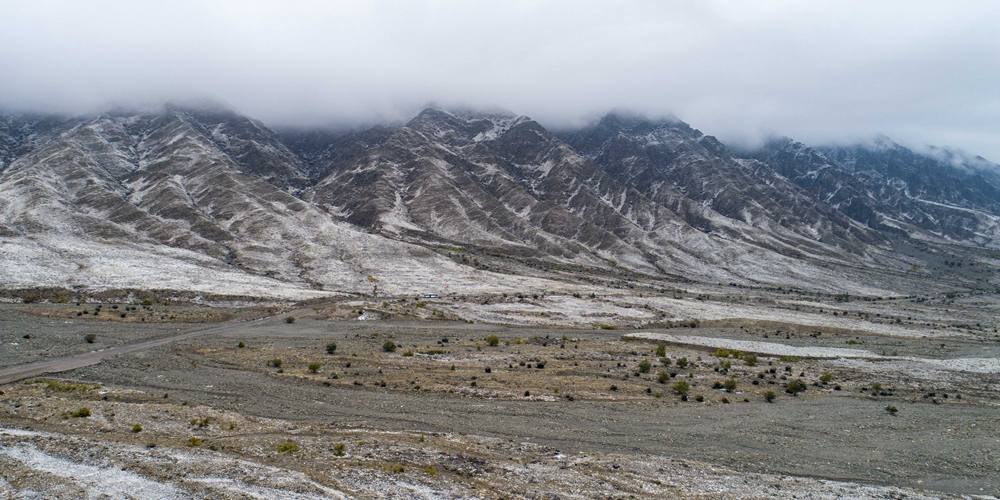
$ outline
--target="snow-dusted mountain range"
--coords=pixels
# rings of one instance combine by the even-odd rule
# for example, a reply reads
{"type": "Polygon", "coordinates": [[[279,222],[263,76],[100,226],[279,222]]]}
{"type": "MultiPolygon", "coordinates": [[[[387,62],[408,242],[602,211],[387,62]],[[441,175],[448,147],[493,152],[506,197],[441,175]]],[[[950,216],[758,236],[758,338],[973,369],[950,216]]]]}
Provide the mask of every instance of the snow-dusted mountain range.
{"type": "Polygon", "coordinates": [[[63,287],[168,289],[256,296],[307,296],[330,291],[370,292],[375,282],[383,292],[396,293],[446,286],[452,291],[545,288],[574,273],[625,274],[660,279],[840,289],[873,284],[872,269],[892,273],[915,265],[911,258],[894,253],[892,242],[902,236],[933,243],[997,247],[1000,179],[996,165],[941,150],[921,155],[885,140],[852,148],[811,148],[788,139],[773,140],[758,151],[739,153],[683,123],[610,115],[581,130],[552,133],[530,118],[509,114],[425,110],[406,124],[342,133],[319,130],[271,130],[261,123],[228,110],[167,107],[152,113],[117,112],[85,117],[0,115],[0,280],[5,288],[63,287]]]}

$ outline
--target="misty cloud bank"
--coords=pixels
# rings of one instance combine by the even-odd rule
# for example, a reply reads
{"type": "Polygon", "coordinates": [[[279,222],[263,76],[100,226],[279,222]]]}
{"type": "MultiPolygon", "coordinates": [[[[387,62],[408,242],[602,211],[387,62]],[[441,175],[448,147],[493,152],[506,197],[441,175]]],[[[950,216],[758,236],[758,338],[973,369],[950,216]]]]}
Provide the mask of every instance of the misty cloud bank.
{"type": "Polygon", "coordinates": [[[276,126],[365,123],[405,119],[432,102],[445,106],[501,107],[533,117],[552,129],[580,125],[612,109],[626,109],[654,116],[674,115],[731,143],[751,143],[766,134],[787,135],[813,144],[860,140],[881,132],[908,146],[950,145],[1000,162],[1000,36],[1000,3],[896,1],[646,2],[522,1],[500,2],[296,2],[24,2],[0,0],[0,108],[83,114],[115,105],[144,106],[171,100],[212,99],[276,126]]]}

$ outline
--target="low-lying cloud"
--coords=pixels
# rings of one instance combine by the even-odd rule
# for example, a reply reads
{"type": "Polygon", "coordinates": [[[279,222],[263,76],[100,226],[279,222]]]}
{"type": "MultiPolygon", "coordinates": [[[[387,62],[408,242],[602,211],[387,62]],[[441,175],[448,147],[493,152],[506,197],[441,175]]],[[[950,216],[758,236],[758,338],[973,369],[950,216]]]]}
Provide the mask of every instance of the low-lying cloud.
{"type": "Polygon", "coordinates": [[[250,1],[180,2],[21,2],[0,0],[0,108],[79,113],[116,105],[149,105],[171,100],[214,99],[273,125],[340,124],[404,119],[428,104],[504,107],[555,128],[579,125],[611,109],[627,109],[653,116],[675,115],[705,132],[732,142],[752,142],[767,134],[782,134],[815,144],[863,139],[880,132],[908,145],[951,145],[1000,162],[1000,36],[1000,2],[850,1],[782,1],[598,2],[594,1],[256,2],[250,1]]]}

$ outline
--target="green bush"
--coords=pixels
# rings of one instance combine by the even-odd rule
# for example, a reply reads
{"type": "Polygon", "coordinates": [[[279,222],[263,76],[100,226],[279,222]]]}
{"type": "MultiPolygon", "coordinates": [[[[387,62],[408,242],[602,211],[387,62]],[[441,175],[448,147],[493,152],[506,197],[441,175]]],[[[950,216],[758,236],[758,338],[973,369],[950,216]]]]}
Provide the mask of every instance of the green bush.
{"type": "Polygon", "coordinates": [[[274,447],[277,452],[286,454],[297,453],[300,451],[300,445],[294,442],[290,441],[284,441],[276,444],[274,447]]]}
{"type": "Polygon", "coordinates": [[[393,341],[389,340],[383,344],[382,348],[384,352],[394,352],[397,348],[396,344],[393,341]]]}
{"type": "Polygon", "coordinates": [[[640,373],[649,373],[651,368],[651,363],[647,360],[643,359],[645,360],[641,361],[638,365],[638,368],[640,373]]]}
{"type": "Polygon", "coordinates": [[[690,389],[690,385],[687,381],[680,380],[673,385],[673,389],[678,395],[686,396],[690,389]]]}
{"type": "Polygon", "coordinates": [[[138,423],[133,425],[132,430],[133,433],[138,433],[142,431],[143,429],[143,427],[139,424],[138,423]]]}
{"type": "Polygon", "coordinates": [[[757,365],[758,363],[758,359],[756,355],[752,354],[745,354],[743,358],[743,359],[747,366],[748,366],[752,367],[757,365]]]}
{"type": "Polygon", "coordinates": [[[687,358],[686,357],[682,357],[677,359],[676,363],[678,367],[682,369],[686,368],[689,364],[689,362],[687,358]]]}
{"type": "Polygon", "coordinates": [[[82,407],[74,411],[70,412],[70,416],[77,418],[85,418],[91,416],[91,411],[86,407],[82,407]]]}
{"type": "Polygon", "coordinates": [[[793,379],[786,384],[786,392],[794,395],[799,393],[805,391],[807,388],[806,384],[802,381],[798,379],[793,379]]]}
{"type": "Polygon", "coordinates": [[[345,443],[338,443],[334,445],[334,453],[338,456],[343,456],[345,453],[346,447],[345,443]]]}
{"type": "Polygon", "coordinates": [[[326,350],[327,354],[334,354],[337,348],[337,344],[332,342],[326,345],[326,350]]]}
{"type": "Polygon", "coordinates": [[[201,445],[202,444],[202,440],[194,436],[192,436],[189,441],[188,444],[189,447],[196,447],[201,445]]]}
{"type": "Polygon", "coordinates": [[[490,336],[486,337],[486,341],[488,345],[494,347],[498,345],[499,345],[500,341],[499,337],[496,335],[488,335],[490,336]]]}
{"type": "Polygon", "coordinates": [[[824,384],[828,383],[834,379],[832,378],[834,378],[832,374],[828,372],[824,372],[820,377],[820,381],[824,383],[824,384]]]}
{"type": "Polygon", "coordinates": [[[405,357],[410,357],[414,356],[414,352],[411,350],[407,350],[401,354],[405,357]]]}
{"type": "Polygon", "coordinates": [[[886,405],[885,409],[890,415],[894,415],[898,412],[898,408],[892,405],[886,405]]]}
{"type": "Polygon", "coordinates": [[[269,361],[268,362],[268,366],[270,366],[276,368],[280,368],[282,365],[282,361],[280,358],[276,358],[269,361]]]}
{"type": "Polygon", "coordinates": [[[668,381],[670,378],[669,374],[665,371],[661,371],[658,373],[657,378],[658,382],[662,384],[668,381]]]}
{"type": "Polygon", "coordinates": [[[661,357],[659,360],[660,363],[665,366],[670,366],[672,363],[671,359],[667,357],[661,357]]]}
{"type": "Polygon", "coordinates": [[[320,370],[321,364],[317,362],[310,362],[308,366],[308,370],[312,373],[316,373],[320,370]]]}
{"type": "Polygon", "coordinates": [[[776,398],[776,394],[773,391],[769,390],[764,393],[764,398],[768,403],[772,403],[776,398]]]}
{"type": "Polygon", "coordinates": [[[728,392],[732,392],[736,390],[737,386],[737,381],[733,378],[728,378],[723,384],[723,388],[728,392]]]}
{"type": "Polygon", "coordinates": [[[94,344],[97,338],[96,334],[92,333],[91,333],[84,335],[84,339],[87,343],[94,344]]]}
{"type": "Polygon", "coordinates": [[[291,324],[295,322],[295,318],[292,316],[288,316],[285,320],[286,323],[291,324]]]}
{"type": "Polygon", "coordinates": [[[663,344],[661,344],[657,346],[655,353],[656,356],[662,358],[666,356],[666,346],[663,344]]]}
{"type": "Polygon", "coordinates": [[[722,358],[726,358],[730,357],[731,354],[729,350],[723,348],[719,348],[715,351],[714,356],[717,357],[722,358]]]}
{"type": "Polygon", "coordinates": [[[246,347],[246,344],[244,342],[240,341],[238,344],[238,348],[240,348],[241,349],[246,347]]]}

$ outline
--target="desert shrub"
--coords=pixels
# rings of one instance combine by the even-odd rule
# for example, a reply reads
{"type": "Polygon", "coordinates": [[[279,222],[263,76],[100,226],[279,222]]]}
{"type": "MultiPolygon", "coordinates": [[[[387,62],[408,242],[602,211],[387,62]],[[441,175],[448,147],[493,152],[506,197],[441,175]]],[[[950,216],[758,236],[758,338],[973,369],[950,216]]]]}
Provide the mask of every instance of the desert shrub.
{"type": "Polygon", "coordinates": [[[338,456],[343,456],[345,453],[346,447],[345,443],[338,443],[336,444],[335,444],[333,449],[335,454],[338,456]]]}
{"type": "Polygon", "coordinates": [[[191,447],[196,447],[201,445],[202,444],[202,440],[194,436],[192,436],[188,442],[188,446],[191,447]]]}
{"type": "Polygon", "coordinates": [[[727,397],[722,397],[720,401],[724,404],[729,404],[730,402],[727,397]]]}
{"type": "Polygon", "coordinates": [[[284,441],[276,444],[274,447],[277,452],[286,454],[297,453],[300,451],[300,445],[294,442],[290,441],[284,441]]]}
{"type": "Polygon", "coordinates": [[[77,418],[85,418],[91,416],[91,411],[86,407],[82,407],[78,409],[70,412],[70,416],[77,418]]]}
{"type": "Polygon", "coordinates": [[[142,431],[143,429],[143,427],[139,424],[138,423],[133,425],[132,430],[133,433],[138,433],[142,431]]]}
{"type": "Polygon", "coordinates": [[[828,383],[833,380],[834,376],[829,372],[825,372],[820,376],[819,380],[825,384],[828,383]]]}
{"type": "Polygon", "coordinates": [[[295,318],[292,316],[288,316],[285,320],[286,323],[291,324],[295,322],[295,318]]]}
{"type": "Polygon", "coordinates": [[[685,357],[680,357],[682,358],[678,358],[676,362],[678,367],[682,369],[686,368],[688,366],[689,362],[687,358],[685,357]]]}
{"type": "Polygon", "coordinates": [[[890,415],[894,415],[898,412],[898,408],[892,405],[888,405],[885,407],[885,411],[887,411],[890,415]]]}
{"type": "Polygon", "coordinates": [[[757,365],[758,363],[758,359],[756,355],[752,354],[747,354],[745,355],[744,355],[743,359],[747,366],[751,366],[752,367],[757,365]]]}
{"type": "Polygon", "coordinates": [[[238,348],[240,348],[241,349],[246,347],[246,344],[242,341],[238,343],[238,348]]]}
{"type": "Polygon", "coordinates": [[[617,385],[611,385],[609,388],[610,391],[617,392],[618,390],[618,389],[617,385]]]}
{"type": "Polygon", "coordinates": [[[419,301],[415,304],[417,308],[425,308],[427,304],[427,303],[423,301],[419,301]]]}
{"type": "Polygon", "coordinates": [[[720,368],[726,370],[727,370],[731,369],[732,365],[732,363],[731,362],[727,360],[720,363],[720,368]]]}
{"type": "Polygon", "coordinates": [[[694,399],[698,402],[704,402],[705,399],[703,395],[697,395],[694,399]]]}
{"type": "Polygon", "coordinates": [[[393,341],[389,340],[383,344],[382,348],[384,352],[394,352],[397,348],[396,344],[393,341]]]}
{"type": "Polygon", "coordinates": [[[769,390],[764,393],[764,399],[769,403],[771,403],[776,399],[776,395],[774,391],[769,390]]]}
{"type": "Polygon", "coordinates": [[[601,325],[600,327],[601,329],[610,330],[614,330],[616,326],[612,325],[601,325]]]}
{"type": "Polygon", "coordinates": [[[740,359],[744,357],[744,355],[743,351],[739,350],[734,350],[732,353],[732,357],[739,359],[740,359]]]}
{"type": "Polygon", "coordinates": [[[648,360],[644,360],[639,363],[638,366],[639,372],[644,373],[649,373],[651,368],[651,364],[648,360]]]}
{"type": "Polygon", "coordinates": [[[714,356],[717,357],[722,358],[726,358],[730,357],[731,354],[729,350],[723,348],[719,348],[715,351],[714,356]]]}
{"type": "Polygon", "coordinates": [[[784,355],[779,357],[780,361],[788,363],[792,363],[799,362],[801,358],[794,356],[792,356],[784,355]]]}
{"type": "Polygon", "coordinates": [[[737,386],[737,381],[733,378],[728,378],[723,384],[723,388],[728,392],[732,392],[736,390],[737,386]]]}
{"type": "Polygon", "coordinates": [[[793,394],[797,394],[806,390],[807,388],[806,384],[802,381],[798,379],[793,379],[786,384],[786,392],[793,394]]]}
{"type": "Polygon", "coordinates": [[[46,389],[59,391],[60,392],[67,392],[79,390],[80,391],[85,391],[93,389],[98,389],[101,387],[98,383],[93,385],[80,383],[66,382],[49,379],[38,379],[33,382],[36,383],[46,383],[46,389]]]}
{"type": "Polygon", "coordinates": [[[317,362],[310,362],[308,366],[308,370],[312,373],[316,373],[320,370],[321,364],[317,362]]]}
{"type": "Polygon", "coordinates": [[[666,346],[663,344],[661,344],[657,346],[655,353],[656,356],[662,358],[666,356],[666,346]]]}
{"type": "Polygon", "coordinates": [[[270,366],[276,368],[280,368],[282,365],[282,361],[280,358],[276,358],[269,361],[268,362],[268,366],[270,366]]]}
{"type": "Polygon", "coordinates": [[[884,388],[883,387],[879,382],[873,382],[870,387],[874,391],[880,391],[884,388]]]}
{"type": "Polygon", "coordinates": [[[530,397],[530,391],[525,391],[524,393],[524,397],[530,397]]]}
{"type": "Polygon", "coordinates": [[[676,382],[673,386],[673,390],[678,394],[683,395],[681,396],[686,396],[690,389],[690,384],[685,381],[681,380],[676,382]]]}
{"type": "Polygon", "coordinates": [[[96,334],[91,333],[84,335],[84,339],[86,342],[91,344],[95,342],[97,338],[96,334]]]}
{"type": "Polygon", "coordinates": [[[498,345],[500,341],[499,337],[495,335],[490,335],[485,339],[488,345],[494,347],[498,345]]]}
{"type": "Polygon", "coordinates": [[[670,377],[670,375],[665,371],[661,370],[658,374],[657,377],[657,381],[662,384],[668,381],[670,377]]]}
{"type": "Polygon", "coordinates": [[[661,357],[659,360],[660,363],[665,366],[669,366],[672,364],[672,360],[670,358],[666,357],[661,357]]]}
{"type": "Polygon", "coordinates": [[[410,357],[414,356],[414,352],[413,351],[408,349],[402,353],[402,356],[406,357],[410,357]]]}
{"type": "Polygon", "coordinates": [[[435,467],[431,466],[427,466],[424,470],[427,475],[431,476],[435,476],[437,472],[435,467]]]}
{"type": "Polygon", "coordinates": [[[335,353],[337,348],[337,344],[332,342],[326,345],[326,353],[331,355],[335,353]]]}
{"type": "Polygon", "coordinates": [[[723,389],[723,383],[720,381],[715,381],[714,383],[713,381],[712,389],[723,389]]]}

